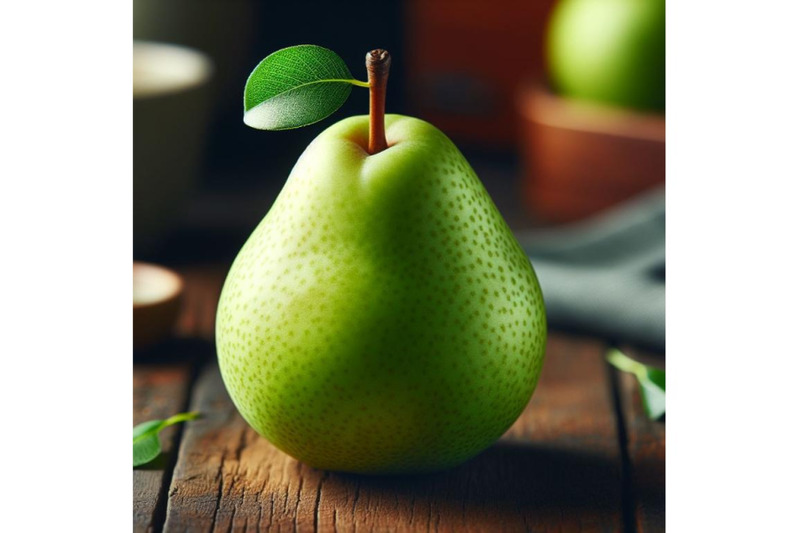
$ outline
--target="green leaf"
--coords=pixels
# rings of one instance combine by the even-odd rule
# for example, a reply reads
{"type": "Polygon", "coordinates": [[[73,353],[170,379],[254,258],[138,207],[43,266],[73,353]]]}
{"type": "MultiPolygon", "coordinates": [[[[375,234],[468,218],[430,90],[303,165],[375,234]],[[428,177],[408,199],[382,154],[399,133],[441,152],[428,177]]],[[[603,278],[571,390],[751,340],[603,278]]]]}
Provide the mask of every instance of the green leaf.
{"type": "Polygon", "coordinates": [[[641,392],[646,412],[651,419],[656,420],[665,414],[665,372],[654,368],[648,368],[647,373],[647,379],[639,379],[641,392]]]}
{"type": "Polygon", "coordinates": [[[137,467],[150,462],[160,454],[161,448],[157,433],[147,433],[139,439],[134,441],[133,450],[133,466],[137,467]]]}
{"type": "Polygon", "coordinates": [[[150,433],[154,431],[156,432],[159,431],[158,426],[163,423],[163,420],[150,420],[142,423],[134,427],[133,432],[133,438],[134,442],[150,433]]]}
{"type": "Polygon", "coordinates": [[[257,65],[247,80],[244,95],[244,123],[251,127],[264,130],[280,130],[296,128],[320,121],[336,111],[347,99],[353,85],[369,87],[368,83],[355,80],[342,59],[333,51],[314,45],[300,45],[282,49],[269,55],[257,65]]]}
{"type": "Polygon", "coordinates": [[[196,419],[199,415],[195,412],[176,414],[165,420],[152,420],[141,423],[133,428],[133,466],[136,467],[148,463],[157,457],[161,452],[161,447],[158,435],[161,430],[167,427],[184,421],[196,419]]]}
{"type": "Polygon", "coordinates": [[[649,418],[653,420],[659,419],[665,414],[666,380],[664,371],[641,363],[630,358],[617,349],[611,349],[607,354],[607,361],[620,370],[634,374],[638,380],[645,411],[649,418]]]}

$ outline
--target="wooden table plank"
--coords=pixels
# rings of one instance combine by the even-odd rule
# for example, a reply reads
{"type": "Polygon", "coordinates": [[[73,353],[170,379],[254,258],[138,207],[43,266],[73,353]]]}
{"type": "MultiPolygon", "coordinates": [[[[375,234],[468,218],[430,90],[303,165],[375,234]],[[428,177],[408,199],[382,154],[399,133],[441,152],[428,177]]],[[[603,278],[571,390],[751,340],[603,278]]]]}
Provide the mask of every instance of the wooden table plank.
{"type": "MultiPolygon", "coordinates": [[[[152,419],[163,419],[182,411],[187,403],[191,369],[188,363],[165,365],[136,365],[133,371],[133,425],[152,419]]],[[[163,452],[162,456],[151,463],[133,471],[133,531],[140,532],[158,530],[163,520],[164,509],[166,502],[166,490],[170,481],[171,467],[177,447],[176,439],[179,433],[177,426],[164,429],[160,436],[163,452]]]]}
{"type": "MultiPolygon", "coordinates": [[[[185,410],[189,402],[189,388],[195,366],[213,357],[215,353],[212,343],[215,308],[226,270],[218,265],[200,266],[178,269],[184,280],[185,288],[180,317],[175,329],[176,336],[154,347],[136,353],[133,374],[133,425],[152,419],[163,419],[185,410]]],[[[133,471],[133,515],[134,531],[159,531],[165,518],[166,498],[178,445],[177,439],[181,431],[180,427],[171,427],[164,430],[160,436],[164,453],[151,463],[133,471]]]]}
{"type": "MultiPolygon", "coordinates": [[[[645,533],[665,531],[665,431],[665,421],[651,421],[644,412],[638,382],[634,376],[627,373],[617,372],[619,384],[621,408],[627,436],[627,451],[630,463],[630,475],[633,517],[637,530],[645,533]]],[[[663,359],[639,352],[627,347],[624,352],[630,356],[647,364],[663,368],[663,359]]]]}
{"type": "Polygon", "coordinates": [[[514,426],[496,445],[466,464],[447,472],[425,476],[373,477],[340,474],[315,470],[288,457],[252,431],[235,410],[224,389],[216,364],[205,369],[192,394],[192,408],[203,412],[203,419],[187,424],[169,492],[165,531],[282,531],[286,530],[399,531],[437,530],[454,531],[619,531],[621,527],[621,462],[611,390],[602,357],[601,343],[553,335],[549,342],[545,368],[535,397],[514,426]]]}

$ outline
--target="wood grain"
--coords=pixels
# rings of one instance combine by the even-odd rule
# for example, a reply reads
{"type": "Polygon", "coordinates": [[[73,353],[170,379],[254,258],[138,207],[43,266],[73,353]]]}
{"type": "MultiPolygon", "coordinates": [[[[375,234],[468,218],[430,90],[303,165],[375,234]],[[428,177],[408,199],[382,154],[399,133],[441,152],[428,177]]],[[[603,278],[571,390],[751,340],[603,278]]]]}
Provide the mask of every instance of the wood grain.
{"type": "MultiPolygon", "coordinates": [[[[180,412],[186,406],[191,372],[189,364],[184,363],[164,366],[148,365],[137,365],[133,371],[133,421],[134,425],[153,419],[163,419],[180,412]]],[[[163,518],[159,516],[166,502],[166,489],[170,481],[171,467],[177,446],[176,439],[179,433],[179,428],[174,426],[165,429],[160,435],[163,453],[159,458],[149,464],[133,470],[133,531],[138,532],[153,531],[158,529],[163,518]]]]}
{"type": "Polygon", "coordinates": [[[165,531],[422,531],[617,531],[621,529],[621,461],[613,410],[613,401],[600,343],[553,336],[548,344],[548,354],[537,393],[518,421],[497,444],[471,461],[451,471],[425,476],[368,477],[313,470],[279,451],[247,426],[228,399],[216,364],[207,366],[192,393],[191,407],[204,413],[203,419],[187,424],[169,492],[165,531]]]}
{"type": "MultiPolygon", "coordinates": [[[[665,435],[665,421],[651,421],[644,412],[638,382],[634,376],[627,373],[617,372],[619,384],[621,409],[627,436],[627,451],[630,463],[630,479],[632,491],[630,503],[637,531],[646,533],[665,531],[665,458],[666,452],[665,435]]],[[[663,358],[654,357],[629,348],[622,351],[630,356],[647,364],[663,367],[663,358]]]]}

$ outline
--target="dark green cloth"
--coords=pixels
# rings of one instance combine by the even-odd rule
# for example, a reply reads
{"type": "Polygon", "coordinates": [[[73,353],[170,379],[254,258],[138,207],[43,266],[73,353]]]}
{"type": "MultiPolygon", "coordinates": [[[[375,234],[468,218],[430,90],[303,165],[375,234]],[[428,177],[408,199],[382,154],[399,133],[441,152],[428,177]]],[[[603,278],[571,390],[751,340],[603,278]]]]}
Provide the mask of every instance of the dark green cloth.
{"type": "Polygon", "coordinates": [[[555,327],[601,336],[612,342],[631,343],[662,351],[665,347],[665,198],[663,189],[657,189],[593,218],[567,226],[552,229],[531,231],[518,236],[537,273],[544,295],[549,324],[555,327]]]}

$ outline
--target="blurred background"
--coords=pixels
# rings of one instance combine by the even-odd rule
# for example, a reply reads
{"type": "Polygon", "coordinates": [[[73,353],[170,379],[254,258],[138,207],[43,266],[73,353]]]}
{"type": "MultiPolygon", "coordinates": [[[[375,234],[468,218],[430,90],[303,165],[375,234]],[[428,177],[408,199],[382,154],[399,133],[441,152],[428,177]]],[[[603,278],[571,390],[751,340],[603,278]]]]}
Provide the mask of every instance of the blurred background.
{"type": "Polygon", "coordinates": [[[665,18],[665,0],[436,0],[324,2],[304,1],[277,3],[252,0],[133,0],[134,78],[134,259],[177,267],[209,263],[227,268],[248,236],[269,209],[301,152],[323,129],[346,116],[368,113],[368,91],[356,89],[342,109],[321,123],[295,130],[267,133],[243,125],[242,95],[246,78],[258,62],[273,51],[296,44],[315,44],[330,48],[343,58],[356,78],[365,79],[364,54],[378,46],[393,53],[386,112],[423,117],[445,132],[463,151],[532,260],[544,289],[550,327],[600,336],[614,342],[629,342],[664,352],[664,338],[665,18]]]}

